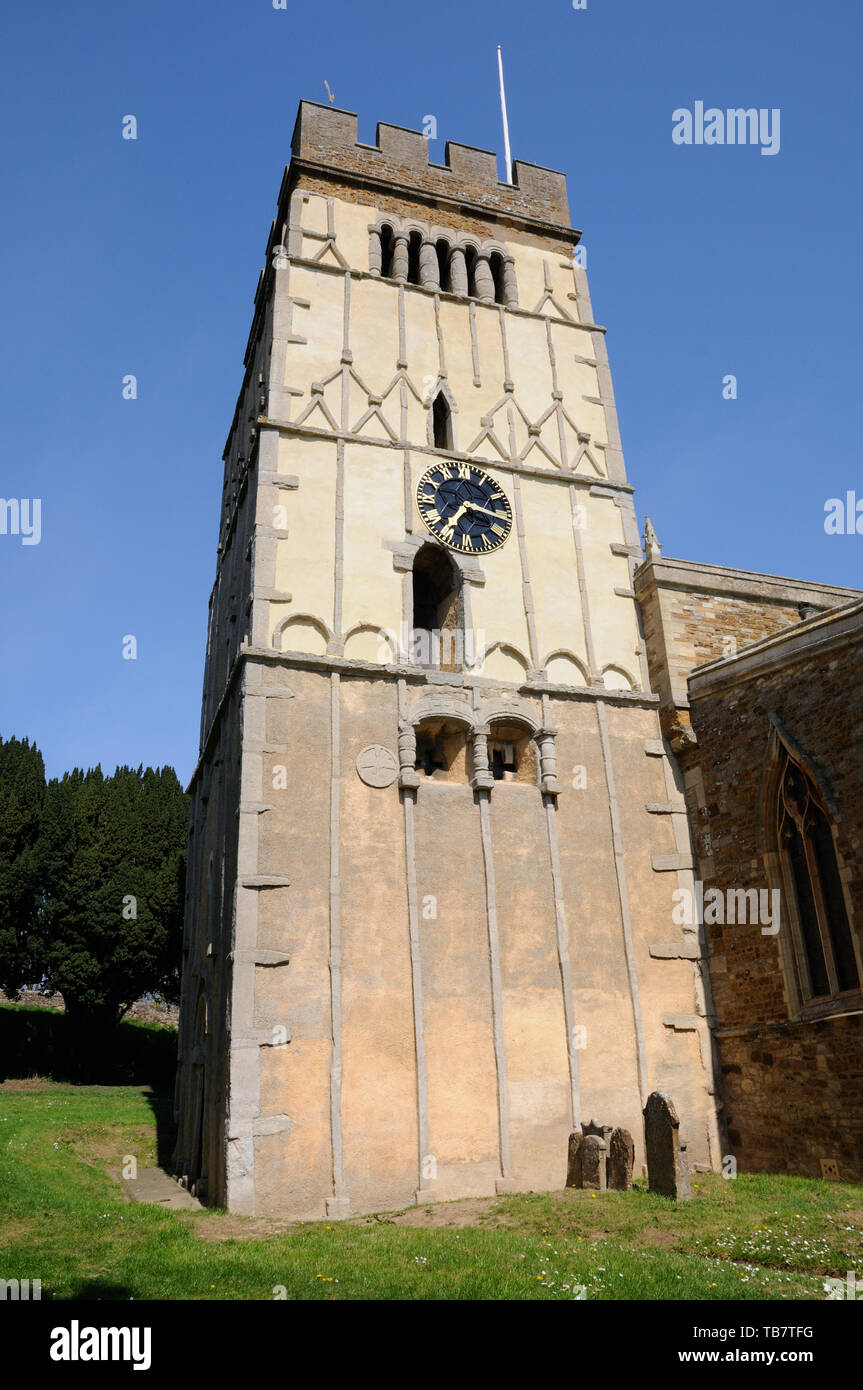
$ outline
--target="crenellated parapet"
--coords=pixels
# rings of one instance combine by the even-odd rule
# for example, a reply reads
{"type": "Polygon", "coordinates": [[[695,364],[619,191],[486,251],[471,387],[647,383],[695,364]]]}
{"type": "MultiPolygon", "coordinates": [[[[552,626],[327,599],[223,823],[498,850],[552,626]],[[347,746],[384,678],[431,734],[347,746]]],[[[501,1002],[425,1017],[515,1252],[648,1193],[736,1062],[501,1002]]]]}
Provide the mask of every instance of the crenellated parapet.
{"type": "Polygon", "coordinates": [[[450,141],[446,142],[444,165],[429,161],[429,142],[424,133],[378,122],[374,147],[358,141],[357,114],[303,100],[300,105],[292,140],[292,164],[331,169],[356,178],[384,181],[390,187],[400,184],[435,197],[479,204],[485,213],[494,212],[521,222],[546,224],[569,229],[570,219],[564,174],[516,159],[512,165],[513,184],[500,182],[495,153],[450,141]]]}

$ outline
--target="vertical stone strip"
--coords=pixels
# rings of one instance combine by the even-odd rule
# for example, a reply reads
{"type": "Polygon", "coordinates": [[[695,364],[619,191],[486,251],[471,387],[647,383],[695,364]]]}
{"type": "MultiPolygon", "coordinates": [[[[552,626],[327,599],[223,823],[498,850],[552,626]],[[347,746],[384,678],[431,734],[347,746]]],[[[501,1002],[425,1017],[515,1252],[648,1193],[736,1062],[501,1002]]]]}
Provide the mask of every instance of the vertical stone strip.
{"type": "MultiPolygon", "coordinates": [[[[575,1027],[568,931],[562,882],[556,819],[556,796],[549,794],[542,794],[545,808],[556,925],[558,959],[563,999],[572,1110],[571,1121],[573,1128],[578,1124],[580,1113],[580,1096],[578,1059],[575,1044],[575,1027]]],[[[551,728],[549,697],[543,693],[542,702],[544,728],[551,728]]]]}
{"type": "Polygon", "coordinates": [[[342,993],[340,859],[340,675],[334,671],[331,676],[331,779],[330,802],[329,960],[331,1007],[331,1035],[330,1104],[333,1169],[333,1198],[327,1201],[327,1215],[346,1215],[349,1205],[344,1186],[343,1151],[341,1111],[342,1083],[342,993]]]}
{"type": "Polygon", "coordinates": [[[439,375],[445,379],[447,373],[444,338],[440,319],[440,299],[438,293],[434,297],[434,304],[435,326],[439,360],[439,375]]]}
{"type": "Polygon", "coordinates": [[[515,517],[522,574],[522,587],[524,608],[527,625],[531,666],[535,671],[538,667],[539,655],[538,657],[535,617],[528,563],[522,501],[519,474],[514,472],[512,478],[515,517]]]}
{"type": "MultiPolygon", "coordinates": [[[[404,812],[406,871],[415,1048],[417,1084],[418,1166],[419,1175],[417,1197],[431,1195],[425,1187],[423,1164],[429,1152],[428,1086],[426,1053],[425,1048],[421,950],[419,932],[419,913],[416,873],[415,813],[417,792],[415,787],[403,786],[401,793],[404,812]]],[[[400,721],[406,717],[406,683],[401,678],[398,683],[398,693],[400,721]]]]}
{"type": "Polygon", "coordinates": [[[496,901],[496,892],[490,820],[490,795],[488,791],[478,790],[476,794],[479,804],[487,906],[493,1040],[497,1079],[499,1123],[499,1146],[501,1177],[505,1184],[511,1182],[511,1171],[507,1076],[502,1017],[502,992],[499,935],[496,901]]]}
{"type": "MultiPolygon", "coordinates": [[[[226,934],[226,951],[232,952],[233,966],[230,987],[230,1055],[228,1064],[226,1198],[231,1210],[248,1215],[255,1214],[254,1123],[260,1111],[260,1048],[254,1031],[255,993],[255,968],[253,960],[258,934],[258,892],[242,886],[242,880],[258,873],[258,815],[247,806],[261,796],[263,757],[258,751],[266,740],[266,699],[256,696],[248,667],[243,680],[240,711],[242,754],[237,825],[237,883],[230,934],[226,934]]],[[[231,797],[232,751],[230,738],[220,740],[221,765],[218,780],[218,830],[223,848],[227,843],[228,802],[231,797]]]]}
{"type": "Polygon", "coordinates": [[[476,388],[481,386],[480,366],[476,320],[476,304],[472,300],[469,306],[469,319],[473,373],[473,383],[476,388]]]}
{"type": "Polygon", "coordinates": [[[413,534],[414,524],[413,497],[410,450],[405,447],[403,463],[405,521],[405,530],[408,535],[413,534]]]}
{"type": "Polygon", "coordinates": [[[399,345],[398,369],[406,369],[408,365],[406,355],[406,334],[404,284],[400,283],[398,289],[398,323],[399,345]]]}
{"type": "Polygon", "coordinates": [[[547,346],[552,379],[552,396],[556,404],[555,414],[557,423],[561,467],[567,471],[569,467],[568,453],[565,430],[564,419],[561,407],[563,396],[559,388],[557,367],[553,341],[551,320],[546,317],[546,330],[547,346]]]}
{"type": "Polygon", "coordinates": [[[348,433],[350,429],[349,411],[350,403],[350,370],[352,359],[350,348],[350,312],[351,278],[350,272],[346,270],[344,284],[342,364],[341,375],[341,430],[348,433]]]}
{"type": "Polygon", "coordinates": [[[336,446],[337,454],[334,557],[334,586],[333,633],[340,650],[342,649],[342,625],[344,550],[344,489],[345,481],[344,440],[339,438],[336,446]]]}
{"type": "Polygon", "coordinates": [[[605,705],[603,699],[596,699],[596,708],[611,824],[613,850],[620,908],[624,948],[636,1043],[637,1078],[642,1107],[646,1104],[648,1093],[647,1062],[637,974],[634,957],[630,910],[625,870],[623,849],[605,705]]]}
{"type": "Polygon", "coordinates": [[[574,483],[569,488],[577,571],[586,654],[591,681],[598,676],[589,609],[589,597],[583,548],[582,531],[582,513],[578,501],[578,489],[574,483]]]}
{"type": "MultiPolygon", "coordinates": [[[[704,1020],[700,1051],[705,1068],[705,1087],[708,1096],[707,1115],[707,1135],[709,1160],[715,1171],[721,1167],[722,1149],[719,1124],[716,1081],[721,1065],[715,1032],[716,1022],[708,960],[708,935],[703,921],[696,920],[691,930],[698,943],[697,958],[692,962],[695,1009],[695,1014],[704,1020]]],[[[683,776],[679,764],[663,739],[664,756],[662,760],[667,801],[677,809],[670,816],[677,854],[697,865],[699,861],[687,811],[683,776]]],[[[678,889],[688,892],[690,902],[697,902],[695,871],[681,868],[676,874],[678,889]]],[[[684,940],[689,934],[689,929],[684,929],[684,940]]]]}
{"type": "Polygon", "coordinates": [[[507,332],[506,325],[506,315],[502,305],[499,311],[499,321],[504,370],[505,388],[507,390],[507,385],[511,380],[510,363],[507,332]]]}

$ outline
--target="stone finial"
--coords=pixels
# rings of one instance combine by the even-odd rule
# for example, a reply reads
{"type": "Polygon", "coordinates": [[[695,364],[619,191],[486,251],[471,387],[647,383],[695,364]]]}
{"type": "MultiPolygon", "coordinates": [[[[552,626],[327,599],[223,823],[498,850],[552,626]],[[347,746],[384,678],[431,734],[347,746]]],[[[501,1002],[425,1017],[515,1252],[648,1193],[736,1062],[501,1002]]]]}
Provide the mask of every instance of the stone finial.
{"type": "Polygon", "coordinates": [[[673,1101],[664,1093],[652,1092],[644,1109],[645,1135],[649,1190],[680,1200],[687,1200],[692,1196],[685,1143],[681,1143],[679,1130],[680,1122],[673,1101]]]}
{"type": "Polygon", "coordinates": [[[613,1127],[603,1123],[594,1117],[587,1122],[582,1122],[581,1128],[583,1136],[598,1136],[608,1145],[612,1135],[613,1127]]]}
{"type": "Polygon", "coordinates": [[[634,1142],[629,1131],[617,1127],[612,1133],[609,1145],[609,1166],[608,1185],[611,1190],[628,1191],[632,1186],[634,1159],[634,1142]]]}
{"type": "Polygon", "coordinates": [[[648,561],[661,558],[662,552],[655,529],[649,516],[645,520],[643,539],[645,557],[648,561]]]}

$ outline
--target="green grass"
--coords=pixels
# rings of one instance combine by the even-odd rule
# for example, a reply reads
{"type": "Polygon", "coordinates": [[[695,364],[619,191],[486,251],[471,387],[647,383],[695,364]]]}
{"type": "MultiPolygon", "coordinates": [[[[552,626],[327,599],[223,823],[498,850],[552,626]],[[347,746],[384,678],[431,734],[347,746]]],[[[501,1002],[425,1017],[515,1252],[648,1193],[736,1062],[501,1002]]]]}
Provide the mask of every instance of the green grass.
{"type": "Polygon", "coordinates": [[[156,1105],[170,1109],[167,1101],[138,1088],[42,1084],[31,1089],[0,1089],[0,1278],[41,1278],[44,1298],[193,1299],[271,1299],[280,1285],[289,1299],[572,1299],[574,1285],[585,1285],[588,1299],[824,1299],[823,1278],[863,1270],[863,1188],[784,1177],[699,1175],[692,1202],[678,1206],[639,1187],[630,1194],[569,1192],[501,1197],[484,1206],[447,1203],[446,1213],[455,1223],[472,1210],[474,1223],[433,1228],[400,1225],[390,1216],[300,1226],[266,1238],[236,1238],[237,1233],[260,1228],[223,1212],[185,1213],[127,1201],[107,1170],[132,1153],[141,1165],[155,1164],[157,1147],[156,1105]]]}

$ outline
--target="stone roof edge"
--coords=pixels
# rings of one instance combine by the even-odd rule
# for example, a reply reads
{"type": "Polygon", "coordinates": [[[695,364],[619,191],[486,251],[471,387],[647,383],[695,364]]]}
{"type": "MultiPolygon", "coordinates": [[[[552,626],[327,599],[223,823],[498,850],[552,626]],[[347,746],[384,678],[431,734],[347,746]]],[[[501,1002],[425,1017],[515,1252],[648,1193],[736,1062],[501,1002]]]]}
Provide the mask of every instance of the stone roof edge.
{"type": "Polygon", "coordinates": [[[863,640],[863,598],[858,598],[849,603],[814,616],[781,632],[762,639],[733,654],[696,667],[688,675],[688,690],[690,700],[716,691],[720,687],[794,663],[804,657],[863,640]]]}
{"type": "Polygon", "coordinates": [[[785,597],[799,602],[805,594],[846,597],[850,603],[863,595],[862,590],[758,572],[662,556],[660,559],[646,560],[635,571],[634,588],[645,588],[652,577],[659,587],[701,589],[722,594],[743,594],[780,601],[785,597]]]}

